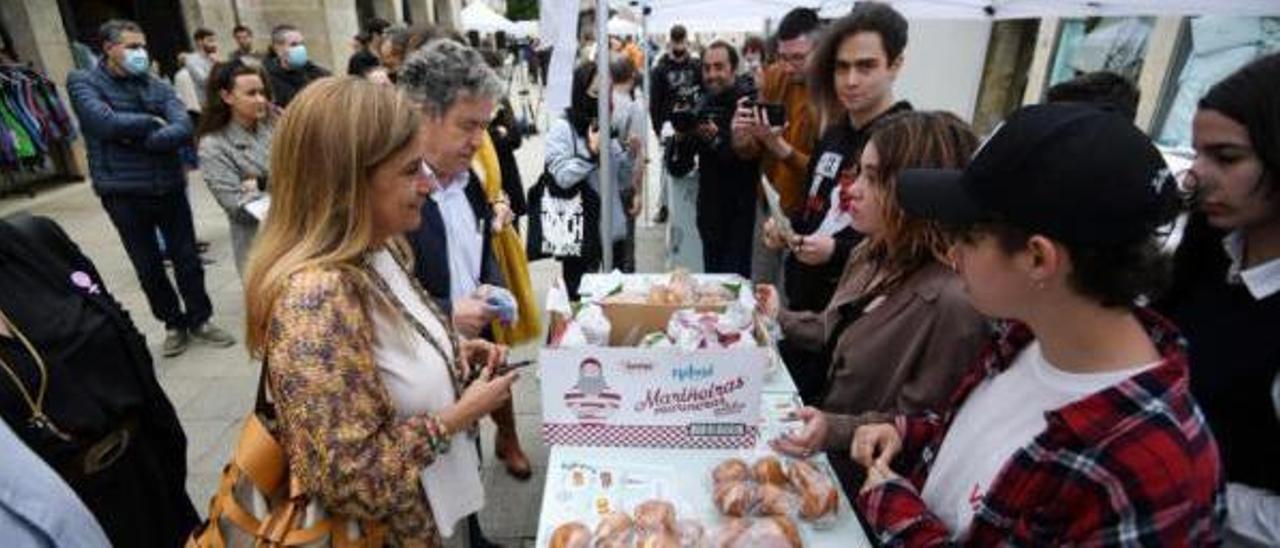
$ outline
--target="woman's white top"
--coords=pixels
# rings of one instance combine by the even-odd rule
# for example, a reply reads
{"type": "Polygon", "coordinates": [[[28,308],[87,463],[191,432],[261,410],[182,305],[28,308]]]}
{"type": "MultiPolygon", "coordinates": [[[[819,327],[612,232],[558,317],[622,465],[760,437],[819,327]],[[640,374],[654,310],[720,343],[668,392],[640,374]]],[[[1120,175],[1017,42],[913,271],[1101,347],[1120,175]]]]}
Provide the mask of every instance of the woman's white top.
{"type": "MultiPolygon", "coordinates": [[[[455,403],[457,398],[446,362],[437,350],[394,309],[383,306],[370,306],[374,330],[374,359],[398,415],[402,418],[424,413],[437,413],[455,403]]],[[[484,507],[484,493],[479,470],[480,462],[474,438],[466,430],[453,435],[450,451],[436,456],[435,460],[421,471],[421,482],[435,519],[443,536],[452,537],[456,522],[484,507]]],[[[372,266],[408,312],[418,319],[449,357],[453,359],[448,332],[414,289],[408,275],[386,249],[373,254],[372,266]]]]}

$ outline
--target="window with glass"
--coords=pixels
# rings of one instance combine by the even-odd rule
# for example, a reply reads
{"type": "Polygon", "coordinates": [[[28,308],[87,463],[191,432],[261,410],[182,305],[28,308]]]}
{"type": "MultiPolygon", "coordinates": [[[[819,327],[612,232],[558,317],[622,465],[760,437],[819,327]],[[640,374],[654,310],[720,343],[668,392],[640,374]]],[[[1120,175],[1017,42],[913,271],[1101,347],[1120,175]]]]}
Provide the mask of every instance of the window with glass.
{"type": "Polygon", "coordinates": [[[1050,86],[1088,72],[1110,71],[1136,82],[1142,67],[1148,40],[1155,23],[1155,17],[1092,17],[1077,19],[1067,19],[1062,22],[1050,72],[1048,85],[1050,86]]]}
{"type": "Polygon", "coordinates": [[[1241,17],[1203,16],[1189,18],[1184,27],[1171,73],[1174,77],[1165,88],[1160,101],[1155,134],[1157,143],[1170,148],[1191,148],[1191,122],[1198,101],[1211,86],[1254,59],[1280,50],[1280,17],[1241,17]]]}

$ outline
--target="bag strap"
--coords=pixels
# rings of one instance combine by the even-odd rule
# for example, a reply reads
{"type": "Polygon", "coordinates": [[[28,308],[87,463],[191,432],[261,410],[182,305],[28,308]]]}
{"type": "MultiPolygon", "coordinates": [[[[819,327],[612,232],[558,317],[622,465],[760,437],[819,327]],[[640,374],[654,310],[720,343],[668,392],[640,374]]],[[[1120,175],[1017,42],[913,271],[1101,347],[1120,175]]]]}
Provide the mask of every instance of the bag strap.
{"type": "Polygon", "coordinates": [[[260,371],[256,395],[254,411],[260,415],[269,419],[274,419],[275,412],[273,404],[269,401],[267,392],[269,380],[268,373],[268,360],[264,357],[260,371]]]}

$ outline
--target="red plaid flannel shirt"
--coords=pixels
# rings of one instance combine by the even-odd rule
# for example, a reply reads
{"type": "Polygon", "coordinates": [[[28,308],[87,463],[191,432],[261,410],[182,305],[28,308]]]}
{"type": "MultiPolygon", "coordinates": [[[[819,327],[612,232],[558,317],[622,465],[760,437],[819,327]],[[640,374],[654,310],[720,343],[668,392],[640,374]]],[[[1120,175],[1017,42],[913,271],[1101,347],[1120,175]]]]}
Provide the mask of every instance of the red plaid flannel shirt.
{"type": "Polygon", "coordinates": [[[929,511],[920,493],[955,413],[978,384],[1006,370],[1035,336],[1024,324],[1008,324],[995,342],[987,346],[955,392],[947,415],[899,417],[896,423],[904,444],[893,469],[909,473],[858,496],[856,503],[870,526],[885,545],[927,546],[948,544],[1050,546],[1218,545],[1220,528],[1225,513],[1223,483],[1216,444],[1189,392],[1185,344],[1175,327],[1152,311],[1136,311],[1164,359],[1160,365],[1095,394],[1046,414],[1048,428],[1007,462],[978,506],[969,530],[956,543],[942,521],[929,511]]]}

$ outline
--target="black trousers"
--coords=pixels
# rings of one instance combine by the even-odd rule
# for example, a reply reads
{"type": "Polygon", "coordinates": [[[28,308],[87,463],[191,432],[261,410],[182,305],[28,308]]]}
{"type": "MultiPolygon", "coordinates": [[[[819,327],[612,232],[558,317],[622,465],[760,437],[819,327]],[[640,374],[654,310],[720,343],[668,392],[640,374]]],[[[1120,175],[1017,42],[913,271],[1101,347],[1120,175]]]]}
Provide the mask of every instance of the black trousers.
{"type": "Polygon", "coordinates": [[[754,240],[755,216],[755,198],[754,193],[745,197],[708,194],[699,194],[697,205],[697,225],[703,245],[704,271],[708,273],[736,273],[750,281],[754,240]]]}
{"type": "Polygon", "coordinates": [[[185,192],[180,188],[162,195],[105,195],[101,197],[104,207],[117,230],[147,299],[153,315],[170,329],[195,328],[207,322],[212,314],[212,305],[205,287],[203,267],[196,248],[192,212],[185,192]],[[155,235],[158,228],[165,242],[167,255],[173,261],[176,291],[166,272],[161,251],[155,235]]]}

